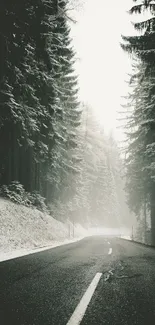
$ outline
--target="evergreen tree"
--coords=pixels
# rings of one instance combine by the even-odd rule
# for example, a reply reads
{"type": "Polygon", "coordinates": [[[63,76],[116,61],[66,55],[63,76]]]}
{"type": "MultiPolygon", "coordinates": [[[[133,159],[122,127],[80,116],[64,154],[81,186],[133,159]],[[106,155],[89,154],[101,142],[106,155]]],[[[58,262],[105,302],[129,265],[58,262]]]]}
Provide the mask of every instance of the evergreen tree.
{"type": "MultiPolygon", "coordinates": [[[[74,50],[72,47],[70,36],[70,29],[65,16],[63,15],[58,17],[56,26],[54,31],[56,46],[55,49],[55,53],[58,63],[55,70],[56,80],[57,82],[56,87],[58,94],[57,110],[54,116],[53,127],[55,135],[55,144],[52,150],[52,163],[48,173],[52,188],[53,198],[60,198],[64,201],[71,197],[73,194],[74,183],[76,180],[76,175],[78,172],[78,157],[76,157],[77,135],[76,130],[80,123],[81,112],[79,108],[80,104],[78,101],[78,93],[77,78],[74,73],[74,50]]],[[[61,8],[62,12],[66,12],[66,1],[62,1],[58,3],[61,8]]]]}
{"type": "Polygon", "coordinates": [[[76,129],[80,122],[80,114],[77,96],[77,78],[74,74],[74,51],[71,44],[70,31],[67,21],[67,1],[33,0],[20,2],[16,0],[7,0],[0,3],[0,45],[1,49],[0,78],[1,85],[0,92],[0,153],[1,157],[0,166],[0,185],[8,184],[12,181],[19,181],[30,192],[37,191],[46,198],[48,202],[53,200],[55,196],[60,197],[64,195],[69,196],[75,186],[73,182],[77,173],[78,160],[75,153],[77,144],[76,135],[76,129]]]}
{"type": "Polygon", "coordinates": [[[123,37],[124,42],[122,45],[123,49],[131,53],[135,54],[139,61],[131,79],[131,83],[134,89],[130,97],[132,102],[133,110],[130,121],[128,126],[129,132],[127,132],[129,143],[127,158],[127,189],[129,197],[129,203],[131,208],[139,215],[144,208],[149,209],[151,218],[152,240],[153,245],[155,242],[155,187],[154,176],[155,168],[154,170],[155,154],[154,146],[155,140],[155,118],[154,113],[155,79],[155,71],[154,67],[155,55],[155,19],[154,15],[155,11],[155,6],[152,1],[147,0],[135,5],[131,8],[130,13],[141,13],[146,10],[150,10],[150,19],[133,24],[136,30],[140,31],[140,35],[129,37],[123,37]]]}

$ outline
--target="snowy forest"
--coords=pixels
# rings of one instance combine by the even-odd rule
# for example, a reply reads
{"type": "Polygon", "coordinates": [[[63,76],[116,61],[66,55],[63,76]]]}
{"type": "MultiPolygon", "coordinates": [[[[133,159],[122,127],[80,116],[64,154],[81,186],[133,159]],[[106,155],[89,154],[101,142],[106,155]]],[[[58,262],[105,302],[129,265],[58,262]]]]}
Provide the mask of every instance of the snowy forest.
{"type": "Polygon", "coordinates": [[[80,102],[78,96],[78,78],[74,70],[76,55],[70,34],[71,26],[74,22],[69,14],[68,7],[69,1],[33,0],[20,2],[16,0],[11,1],[7,0],[1,2],[0,7],[0,104],[1,115],[0,124],[0,176],[1,196],[7,196],[16,202],[28,205],[34,204],[43,209],[47,208],[51,215],[62,221],[72,220],[87,224],[95,224],[119,226],[123,224],[125,217],[128,222],[128,209],[125,203],[124,184],[122,177],[122,163],[118,147],[112,136],[106,136],[94,117],[88,104],[80,102]]]}
{"type": "Polygon", "coordinates": [[[147,0],[139,2],[135,0],[132,7],[129,11],[131,18],[135,18],[133,23],[135,31],[135,36],[122,36],[122,49],[132,57],[132,73],[129,79],[129,83],[130,89],[128,97],[125,101],[125,115],[127,116],[125,125],[126,139],[127,140],[125,166],[126,164],[126,189],[128,196],[128,203],[130,208],[142,222],[145,229],[145,236],[148,226],[148,220],[151,220],[151,240],[152,244],[155,244],[155,112],[154,108],[155,92],[155,71],[154,67],[155,59],[155,5],[154,1],[147,0]]]}
{"type": "Polygon", "coordinates": [[[0,195],[27,206],[34,205],[43,210],[47,211],[57,219],[63,221],[69,220],[86,224],[120,227],[126,225],[131,228],[132,222],[131,217],[132,213],[137,217],[144,233],[149,227],[147,219],[151,218],[152,242],[155,242],[155,167],[154,96],[154,60],[155,44],[154,39],[155,27],[155,4],[151,1],[141,1],[141,4],[134,4],[130,11],[131,15],[137,14],[141,15],[150,9],[150,17],[144,21],[134,23],[136,36],[122,36],[121,48],[131,56],[133,68],[129,82],[130,92],[122,106],[122,119],[126,137],[125,148],[125,160],[112,134],[107,135],[95,119],[90,105],[79,100],[78,77],[75,71],[76,54],[71,37],[71,26],[75,23],[71,16],[70,4],[74,7],[76,1],[64,0],[31,0],[27,1],[3,0],[0,5],[0,110],[1,114],[0,123],[0,195]]]}

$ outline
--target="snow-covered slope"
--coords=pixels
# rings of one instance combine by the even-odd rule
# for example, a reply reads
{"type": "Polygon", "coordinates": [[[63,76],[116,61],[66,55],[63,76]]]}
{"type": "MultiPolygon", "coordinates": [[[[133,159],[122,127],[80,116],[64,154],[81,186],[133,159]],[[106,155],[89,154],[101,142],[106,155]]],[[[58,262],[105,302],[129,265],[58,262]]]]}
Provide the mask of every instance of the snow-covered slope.
{"type": "MultiPolygon", "coordinates": [[[[41,247],[51,246],[54,247],[64,243],[67,243],[74,240],[71,235],[69,229],[69,227],[71,231],[71,224],[64,224],[56,220],[50,216],[41,212],[34,208],[35,209],[28,208],[24,206],[15,204],[7,200],[0,198],[0,261],[6,259],[27,254],[32,252],[40,250],[41,247]]],[[[76,224],[75,231],[75,235],[76,239],[85,236],[85,230],[80,226],[76,224]]]]}

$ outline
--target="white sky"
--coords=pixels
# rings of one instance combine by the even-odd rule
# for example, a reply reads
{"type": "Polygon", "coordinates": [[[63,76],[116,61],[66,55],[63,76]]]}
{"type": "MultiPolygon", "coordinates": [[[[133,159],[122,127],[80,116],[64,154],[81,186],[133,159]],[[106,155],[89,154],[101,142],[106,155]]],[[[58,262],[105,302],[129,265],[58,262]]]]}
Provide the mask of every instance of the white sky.
{"type": "Polygon", "coordinates": [[[122,50],[119,43],[121,39],[121,34],[125,35],[129,35],[133,34],[133,27],[130,21],[130,16],[126,12],[132,5],[132,0],[113,0],[109,1],[101,0],[85,0],[82,10],[78,10],[76,13],[77,24],[72,25],[72,34],[77,55],[80,59],[76,65],[76,69],[79,76],[80,95],[80,99],[87,102],[93,107],[95,114],[99,119],[105,130],[106,131],[113,129],[115,135],[118,140],[121,140],[123,136],[123,131],[115,129],[118,125],[117,118],[119,117],[117,112],[122,109],[120,105],[122,101],[121,97],[127,94],[128,87],[126,82],[127,78],[127,73],[130,72],[131,66],[131,60],[122,50]]]}

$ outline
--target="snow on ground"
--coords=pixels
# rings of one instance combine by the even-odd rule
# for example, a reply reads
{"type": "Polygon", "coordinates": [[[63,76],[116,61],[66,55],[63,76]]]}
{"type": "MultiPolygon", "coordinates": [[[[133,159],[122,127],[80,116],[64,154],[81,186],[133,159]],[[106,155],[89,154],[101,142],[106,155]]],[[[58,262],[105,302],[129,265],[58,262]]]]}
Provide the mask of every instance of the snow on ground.
{"type": "Polygon", "coordinates": [[[7,200],[0,198],[0,261],[1,261],[29,254],[39,251],[47,249],[65,244],[78,240],[82,238],[86,235],[86,230],[79,225],[75,225],[74,237],[70,234],[72,225],[70,224],[65,224],[55,219],[49,215],[45,214],[41,212],[35,208],[28,208],[24,206],[16,204],[7,200]]]}
{"type": "Polygon", "coordinates": [[[125,235],[127,236],[124,235],[119,236],[123,239],[132,240],[131,236],[125,235]]]}

